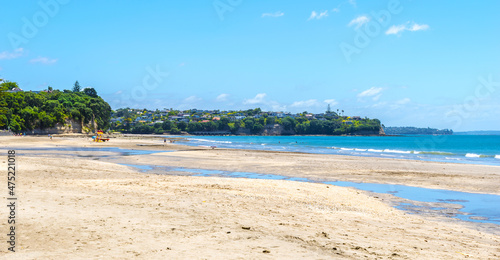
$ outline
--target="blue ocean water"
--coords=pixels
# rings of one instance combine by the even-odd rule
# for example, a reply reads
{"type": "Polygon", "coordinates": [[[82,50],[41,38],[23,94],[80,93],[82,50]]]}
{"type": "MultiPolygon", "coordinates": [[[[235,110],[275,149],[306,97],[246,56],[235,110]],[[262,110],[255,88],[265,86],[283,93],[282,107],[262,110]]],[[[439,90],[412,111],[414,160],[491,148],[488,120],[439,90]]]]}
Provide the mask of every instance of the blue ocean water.
{"type": "Polygon", "coordinates": [[[500,166],[500,135],[443,135],[439,136],[421,135],[405,135],[403,136],[203,136],[189,137],[187,144],[195,146],[216,146],[222,148],[265,150],[346,155],[378,157],[447,162],[466,163],[492,165],[500,166]]]}

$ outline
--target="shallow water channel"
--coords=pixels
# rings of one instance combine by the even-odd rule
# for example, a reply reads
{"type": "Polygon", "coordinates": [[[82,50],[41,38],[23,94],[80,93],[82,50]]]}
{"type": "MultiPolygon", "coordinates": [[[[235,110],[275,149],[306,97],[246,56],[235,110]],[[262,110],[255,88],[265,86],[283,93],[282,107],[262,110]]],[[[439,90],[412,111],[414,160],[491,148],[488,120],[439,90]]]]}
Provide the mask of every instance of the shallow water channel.
{"type": "Polygon", "coordinates": [[[122,164],[127,166],[134,167],[146,172],[156,169],[163,171],[167,174],[170,172],[182,172],[192,174],[193,176],[242,178],[257,179],[287,180],[292,181],[321,183],[345,187],[352,187],[357,189],[380,194],[390,194],[398,198],[404,199],[396,203],[395,207],[406,211],[410,213],[432,213],[460,219],[460,220],[483,223],[491,223],[500,225],[500,195],[471,193],[439,189],[432,189],[408,186],[404,185],[384,184],[348,182],[344,181],[316,181],[305,178],[289,177],[280,175],[245,172],[236,172],[215,170],[165,167],[158,167],[146,165],[138,165],[122,164]]]}

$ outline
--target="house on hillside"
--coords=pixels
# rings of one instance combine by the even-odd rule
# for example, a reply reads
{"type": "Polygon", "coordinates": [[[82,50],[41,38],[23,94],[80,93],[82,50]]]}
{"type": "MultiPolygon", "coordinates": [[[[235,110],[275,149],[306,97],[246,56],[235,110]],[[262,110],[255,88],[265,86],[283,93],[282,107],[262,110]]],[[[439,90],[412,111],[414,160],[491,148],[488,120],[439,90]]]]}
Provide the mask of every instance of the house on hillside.
{"type": "Polygon", "coordinates": [[[245,116],[239,115],[241,116],[231,116],[230,115],[229,120],[235,122],[233,121],[241,120],[246,118],[246,116],[245,116]]]}
{"type": "Polygon", "coordinates": [[[312,119],[316,119],[315,118],[313,114],[306,114],[305,117],[306,118],[310,120],[312,119]]]}
{"type": "Polygon", "coordinates": [[[116,118],[111,118],[110,121],[111,123],[116,122],[122,122],[123,121],[123,117],[120,117],[116,118]]]}
{"type": "Polygon", "coordinates": [[[184,118],[180,116],[169,116],[168,119],[174,121],[179,121],[184,118]]]}
{"type": "Polygon", "coordinates": [[[12,90],[8,90],[5,92],[10,93],[22,92],[23,90],[19,88],[13,88],[12,90]]]}

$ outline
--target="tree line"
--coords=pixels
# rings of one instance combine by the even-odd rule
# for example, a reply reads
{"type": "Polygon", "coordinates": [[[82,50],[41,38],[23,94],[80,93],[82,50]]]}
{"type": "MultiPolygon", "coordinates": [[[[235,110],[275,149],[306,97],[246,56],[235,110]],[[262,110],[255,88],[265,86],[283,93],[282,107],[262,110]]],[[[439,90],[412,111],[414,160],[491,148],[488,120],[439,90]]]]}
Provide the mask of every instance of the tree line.
{"type": "Polygon", "coordinates": [[[5,91],[12,89],[12,82],[0,84],[0,104],[2,108],[0,111],[0,129],[11,129],[13,132],[18,133],[29,131],[36,129],[43,129],[53,127],[58,123],[64,124],[65,120],[69,119],[86,124],[90,123],[93,118],[99,129],[108,129],[110,124],[111,108],[108,103],[98,96],[94,88],[86,88],[81,91],[78,80],[73,87],[73,90],[55,90],[50,87],[46,90],[39,93],[21,91],[9,93],[5,91]]]}
{"type": "Polygon", "coordinates": [[[385,127],[384,130],[386,134],[391,135],[451,135],[453,134],[453,130],[449,129],[441,129],[441,130],[433,128],[427,128],[407,127],[385,127]]]}
{"type": "MultiPolygon", "coordinates": [[[[357,134],[378,134],[381,126],[379,119],[370,119],[348,120],[348,117],[340,117],[335,114],[327,115],[323,120],[315,119],[309,119],[304,116],[298,117],[290,117],[278,118],[274,116],[270,116],[264,115],[259,118],[249,117],[239,120],[232,120],[227,116],[221,116],[219,120],[211,120],[205,122],[190,120],[190,122],[180,121],[181,122],[166,119],[161,123],[142,123],[140,122],[132,123],[134,117],[125,109],[120,109],[115,112],[114,116],[121,116],[125,119],[121,122],[115,122],[111,124],[111,130],[124,133],[145,134],[161,134],[165,133],[178,134],[184,131],[193,134],[225,131],[234,134],[243,132],[255,135],[263,134],[266,128],[270,130],[274,128],[276,124],[280,126],[284,133],[290,134],[311,135],[334,135],[357,134]]],[[[240,111],[243,113],[249,111],[240,111]]],[[[256,114],[249,112],[248,114],[256,114]]]]}

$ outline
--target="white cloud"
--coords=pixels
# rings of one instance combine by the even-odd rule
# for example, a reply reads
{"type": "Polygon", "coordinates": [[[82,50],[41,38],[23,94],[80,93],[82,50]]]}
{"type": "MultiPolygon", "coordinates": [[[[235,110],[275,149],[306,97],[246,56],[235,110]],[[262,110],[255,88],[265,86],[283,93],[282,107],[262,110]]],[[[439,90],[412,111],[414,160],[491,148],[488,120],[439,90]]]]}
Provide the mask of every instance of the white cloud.
{"type": "Polygon", "coordinates": [[[399,34],[400,32],[405,30],[406,28],[406,26],[404,25],[394,25],[390,27],[385,33],[387,35],[395,34],[399,34]]]}
{"type": "Polygon", "coordinates": [[[395,101],[390,107],[394,110],[399,109],[404,105],[405,105],[411,102],[411,99],[409,98],[403,98],[403,99],[395,101]]]}
{"type": "Polygon", "coordinates": [[[258,93],[254,98],[246,99],[243,102],[244,105],[247,105],[252,108],[259,107],[264,110],[277,111],[285,111],[286,109],[286,105],[280,104],[279,102],[272,100],[268,100],[267,98],[267,94],[265,93],[258,93]]]}
{"type": "Polygon", "coordinates": [[[273,112],[274,111],[285,111],[287,109],[286,105],[282,105],[276,102],[272,103],[274,104],[270,104],[270,106],[273,112]]]}
{"type": "Polygon", "coordinates": [[[264,100],[267,95],[266,93],[259,93],[253,98],[249,99],[245,99],[243,103],[244,104],[260,104],[264,103],[264,100]]]}
{"type": "Polygon", "coordinates": [[[429,25],[425,24],[420,25],[415,23],[414,23],[412,27],[407,30],[412,31],[426,30],[429,29],[429,25]]]}
{"type": "Polygon", "coordinates": [[[350,27],[354,25],[356,29],[360,27],[364,24],[370,21],[370,18],[366,16],[362,15],[363,16],[359,16],[352,20],[350,22],[348,25],[350,27]]]}
{"type": "Polygon", "coordinates": [[[309,99],[311,100],[301,101],[297,101],[291,104],[290,106],[293,107],[310,107],[322,105],[315,99],[309,99]]]}
{"type": "Polygon", "coordinates": [[[334,99],[326,99],[328,100],[324,100],[323,102],[332,106],[332,105],[334,106],[338,104],[338,102],[334,99]]]}
{"type": "Polygon", "coordinates": [[[332,106],[333,105],[334,106],[338,104],[338,102],[334,99],[329,99],[325,100],[322,102],[315,99],[308,99],[310,100],[297,101],[293,102],[290,106],[290,108],[300,109],[319,108],[326,108],[328,104],[332,106]]]}
{"type": "Polygon", "coordinates": [[[229,94],[228,94],[222,93],[224,94],[219,94],[221,95],[217,96],[216,101],[219,102],[223,102],[227,101],[227,99],[229,96],[229,94]]]}
{"type": "Polygon", "coordinates": [[[374,104],[370,107],[375,108],[381,108],[386,106],[387,104],[387,102],[381,102],[374,104]]]}
{"type": "Polygon", "coordinates": [[[379,94],[383,89],[381,88],[373,87],[371,88],[366,90],[357,95],[358,98],[369,97],[375,96],[379,94]]]}
{"type": "Polygon", "coordinates": [[[263,12],[262,17],[271,17],[275,18],[284,16],[284,13],[280,11],[273,13],[264,13],[263,12]]]}
{"type": "Polygon", "coordinates": [[[17,49],[16,49],[12,52],[5,51],[0,53],[0,60],[7,59],[14,59],[19,57],[23,55],[24,54],[24,50],[23,48],[19,48],[17,49]]]}
{"type": "Polygon", "coordinates": [[[312,11],[312,12],[309,18],[307,19],[310,20],[316,19],[318,20],[324,18],[328,16],[328,10],[326,10],[320,13],[316,12],[317,11],[312,11]]]}
{"type": "Polygon", "coordinates": [[[391,26],[385,33],[386,35],[390,35],[394,34],[398,35],[404,31],[411,31],[413,32],[418,31],[422,31],[426,30],[430,28],[429,25],[425,24],[421,24],[421,25],[414,23],[412,25],[408,25],[411,23],[409,22],[405,23],[407,24],[395,25],[391,26]]]}
{"type": "Polygon", "coordinates": [[[48,65],[53,64],[57,62],[57,59],[52,59],[45,57],[37,57],[39,58],[32,59],[28,62],[33,63],[40,63],[48,65]]]}
{"type": "Polygon", "coordinates": [[[410,98],[406,98],[396,101],[396,104],[401,105],[407,104],[407,103],[411,102],[410,98]]]}
{"type": "Polygon", "coordinates": [[[198,102],[202,100],[201,98],[195,96],[191,96],[185,99],[184,100],[185,103],[194,103],[198,102]]]}
{"type": "Polygon", "coordinates": [[[341,2],[337,7],[332,9],[331,12],[338,13],[341,11],[341,7],[347,4],[349,4],[353,7],[356,8],[356,0],[349,0],[347,1],[341,2]]]}
{"type": "Polygon", "coordinates": [[[383,94],[379,94],[375,96],[371,99],[374,101],[378,101],[382,95],[383,94]]]}

